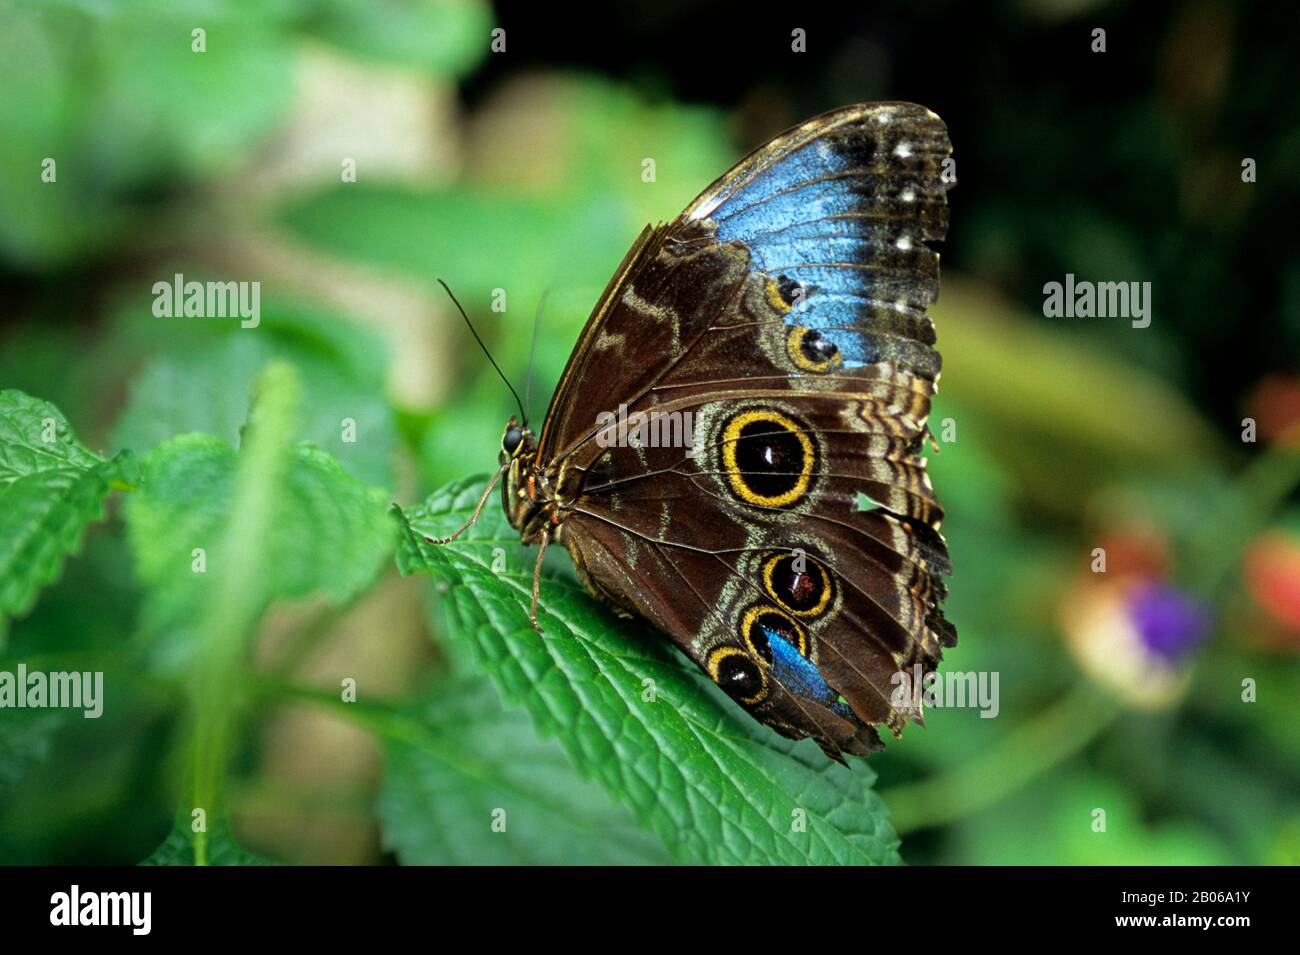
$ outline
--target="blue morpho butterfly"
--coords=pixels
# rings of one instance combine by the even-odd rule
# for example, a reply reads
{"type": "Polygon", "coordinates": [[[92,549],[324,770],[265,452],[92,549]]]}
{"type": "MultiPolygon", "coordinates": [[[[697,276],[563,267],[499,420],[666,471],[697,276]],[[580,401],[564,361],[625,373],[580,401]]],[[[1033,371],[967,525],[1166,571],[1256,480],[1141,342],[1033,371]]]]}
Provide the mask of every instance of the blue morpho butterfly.
{"type": "Polygon", "coordinates": [[[848,106],[811,119],[757,149],[701,194],[674,222],[645,228],[614,275],[581,334],[538,434],[513,416],[504,430],[499,468],[469,523],[504,475],[503,506],[525,544],[540,544],[533,589],[534,627],[542,556],[549,541],[564,543],[586,588],[620,611],[641,616],[662,632],[750,714],[790,738],[812,737],[834,759],[883,747],[874,727],[884,724],[897,736],[908,719],[920,721],[920,704],[895,675],[932,672],[957,635],[940,610],[950,563],[939,529],[942,513],[920,455],[941,365],[927,308],[938,295],[938,254],[925,244],[946,235],[949,139],[940,117],[913,103],[889,102],[848,106]]]}

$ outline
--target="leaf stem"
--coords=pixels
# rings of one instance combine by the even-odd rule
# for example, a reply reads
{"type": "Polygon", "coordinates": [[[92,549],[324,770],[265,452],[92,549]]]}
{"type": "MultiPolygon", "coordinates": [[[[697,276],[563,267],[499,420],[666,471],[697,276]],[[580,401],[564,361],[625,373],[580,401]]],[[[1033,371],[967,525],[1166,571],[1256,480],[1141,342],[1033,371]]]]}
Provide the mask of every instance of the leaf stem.
{"type": "Polygon", "coordinates": [[[1210,597],[1225,585],[1252,538],[1261,530],[1300,484],[1300,447],[1292,446],[1291,441],[1300,441],[1300,429],[1284,437],[1256,457],[1241,471],[1230,494],[1225,497],[1215,513],[1204,525],[1192,543],[1188,562],[1190,583],[1197,592],[1210,597]]]}
{"type": "MultiPolygon", "coordinates": [[[[264,608],[264,576],[268,571],[265,542],[274,506],[274,494],[288,465],[299,400],[299,384],[292,366],[271,362],[259,376],[234,486],[230,520],[213,553],[214,574],[199,620],[198,656],[192,685],[193,727],[191,742],[191,809],[203,809],[210,826],[219,811],[220,792],[238,719],[247,636],[254,630],[264,608]]],[[[208,826],[194,832],[194,864],[208,864],[208,826]]]]}

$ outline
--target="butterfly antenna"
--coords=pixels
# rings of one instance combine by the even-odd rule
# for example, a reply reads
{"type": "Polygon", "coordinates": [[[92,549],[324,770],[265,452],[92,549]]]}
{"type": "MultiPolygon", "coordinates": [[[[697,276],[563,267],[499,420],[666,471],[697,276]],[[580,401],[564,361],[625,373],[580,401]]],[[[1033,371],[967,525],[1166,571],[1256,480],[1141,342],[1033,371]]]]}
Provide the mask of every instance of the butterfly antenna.
{"type": "Polygon", "coordinates": [[[532,406],[531,401],[531,395],[536,348],[541,317],[546,300],[549,293],[549,288],[542,293],[535,315],[525,387],[525,404],[528,413],[524,416],[524,425],[526,426],[531,415],[532,406]]]}
{"type": "Polygon", "coordinates": [[[492,356],[473,326],[468,316],[458,300],[445,281],[440,278],[436,279],[442,286],[461,314],[475,339],[493,367],[506,385],[514,397],[524,419],[528,418],[523,403],[516,391],[492,356]]]}

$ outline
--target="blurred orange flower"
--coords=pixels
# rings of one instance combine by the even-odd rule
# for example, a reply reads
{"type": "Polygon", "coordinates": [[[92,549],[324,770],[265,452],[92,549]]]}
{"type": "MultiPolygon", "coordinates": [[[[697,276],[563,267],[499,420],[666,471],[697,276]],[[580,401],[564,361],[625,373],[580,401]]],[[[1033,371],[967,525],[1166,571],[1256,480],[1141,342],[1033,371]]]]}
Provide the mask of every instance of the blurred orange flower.
{"type": "Polygon", "coordinates": [[[1272,531],[1258,537],[1249,546],[1244,559],[1243,580],[1247,591],[1258,605],[1277,623],[1300,638],[1300,541],[1293,535],[1280,531],[1272,531]]]}
{"type": "Polygon", "coordinates": [[[1256,420],[1259,438],[1271,443],[1283,443],[1300,448],[1300,377],[1293,375],[1272,374],[1262,378],[1252,391],[1246,402],[1247,413],[1256,420]]]}

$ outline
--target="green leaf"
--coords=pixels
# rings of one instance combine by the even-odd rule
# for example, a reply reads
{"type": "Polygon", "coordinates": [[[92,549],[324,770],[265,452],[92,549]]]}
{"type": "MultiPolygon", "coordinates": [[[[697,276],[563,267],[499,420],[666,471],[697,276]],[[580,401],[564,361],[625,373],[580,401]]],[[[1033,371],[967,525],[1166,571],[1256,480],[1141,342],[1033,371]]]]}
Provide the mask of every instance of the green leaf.
{"type": "Polygon", "coordinates": [[[0,795],[18,785],[29,770],[49,759],[53,737],[66,718],[66,713],[55,710],[24,709],[6,713],[0,721],[0,795]]]}
{"type": "MultiPolygon", "coordinates": [[[[486,312],[502,273],[512,274],[507,309],[518,302],[522,320],[527,321],[542,291],[562,275],[566,284],[605,281],[638,231],[607,214],[597,215],[589,205],[559,204],[530,195],[471,186],[435,191],[395,185],[361,185],[334,188],[291,202],[278,213],[283,225],[307,243],[325,252],[411,276],[437,290],[434,277],[444,273],[471,314],[486,312]],[[497,249],[492,260],[468,252],[473,247],[497,249]]],[[[527,342],[513,346],[526,355],[527,342]]]]}
{"type": "Polygon", "coordinates": [[[37,266],[71,259],[90,248],[105,247],[133,225],[150,220],[164,194],[191,179],[226,172],[249,156],[249,145],[267,132],[292,102],[293,63],[290,13],[283,4],[244,0],[215,4],[202,0],[141,0],[131,3],[53,3],[6,5],[4,30],[0,30],[0,83],[8,93],[0,102],[0,246],[0,256],[37,266]],[[191,30],[206,30],[206,52],[193,52],[191,30]],[[57,160],[56,181],[42,180],[45,159],[57,160]]]}
{"type": "Polygon", "coordinates": [[[422,70],[436,76],[458,75],[467,71],[488,54],[492,21],[486,3],[479,0],[408,0],[400,4],[388,4],[379,12],[366,0],[322,0],[314,9],[310,29],[323,39],[360,55],[422,70]]]}
{"type": "Polygon", "coordinates": [[[15,390],[0,391],[0,483],[8,484],[22,477],[48,471],[93,469],[103,463],[103,459],[87,449],[77,440],[64,416],[50,403],[15,390]]]}
{"type": "Polygon", "coordinates": [[[54,405],[12,389],[0,392],[0,639],[6,631],[10,618],[30,610],[41,588],[59,579],[65,557],[78,549],[86,525],[103,517],[103,504],[119,466],[92,453],[75,438],[66,420],[54,405]]]}
{"type": "Polygon", "coordinates": [[[239,541],[239,547],[223,553],[220,544],[234,514],[235,486],[240,455],[221,439],[194,433],[163,442],[142,459],[139,491],[128,499],[125,514],[138,576],[148,589],[145,612],[146,628],[189,630],[212,573],[221,573],[227,561],[244,561],[252,551],[263,554],[262,571],[251,583],[253,604],[261,607],[273,600],[321,593],[336,605],[345,603],[372,581],[392,546],[393,530],[385,512],[387,494],[351,478],[329,454],[305,442],[291,447],[286,468],[269,476],[269,485],[260,486],[259,493],[271,499],[264,518],[239,541]]]}
{"type": "Polygon", "coordinates": [[[612,802],[598,786],[576,775],[564,750],[555,741],[540,739],[521,710],[504,710],[496,692],[483,679],[439,681],[421,705],[419,720],[426,732],[416,737],[388,741],[385,780],[378,807],[385,845],[405,864],[660,864],[670,861],[655,840],[637,827],[626,809],[612,802]],[[505,825],[502,832],[492,828],[496,818],[505,825]]]}
{"type": "Polygon", "coordinates": [[[516,558],[516,566],[496,575],[491,569],[494,548],[518,554],[517,538],[497,508],[487,508],[472,529],[451,545],[436,547],[422,537],[447,534],[465,521],[481,493],[483,479],[471,479],[446,487],[406,514],[394,508],[405,529],[397,560],[403,573],[427,572],[447,586],[446,614],[454,637],[471,643],[477,659],[507,701],[522,703],[541,735],[557,737],[581,775],[595,780],[657,835],[676,861],[697,863],[849,864],[897,863],[897,840],[887,822],[885,806],[871,790],[875,773],[861,761],[848,769],[829,760],[810,741],[790,742],[748,717],[681,656],[637,626],[618,622],[571,582],[549,579],[542,584],[539,617],[547,633],[538,636],[528,621],[532,562],[516,558]],[[653,685],[654,702],[643,699],[653,685]]]}
{"type": "MultiPolygon", "coordinates": [[[[301,378],[304,394],[301,436],[333,454],[352,475],[371,485],[392,486],[391,462],[397,439],[393,413],[384,396],[386,357],[382,343],[374,333],[323,313],[282,302],[267,302],[257,329],[243,329],[233,322],[215,329],[213,323],[172,329],[167,352],[154,356],[131,386],[128,403],[112,432],[113,446],[144,451],[180,433],[201,432],[219,437],[235,447],[248,410],[248,392],[257,373],[272,359],[292,363],[301,378]]],[[[141,334],[134,324],[138,314],[134,312],[122,316],[131,333],[141,334]]],[[[150,315],[144,321],[150,336],[156,336],[158,319],[150,315]]]]}
{"type": "Polygon", "coordinates": [[[504,711],[494,690],[484,681],[439,681],[421,707],[420,721],[430,733],[419,738],[388,742],[385,780],[378,808],[385,844],[407,865],[480,865],[547,864],[556,865],[663,864],[668,860],[654,839],[639,830],[626,809],[611,803],[598,787],[576,775],[558,742],[540,740],[524,713],[504,711]],[[492,828],[498,816],[505,826],[502,833],[492,828]]]}
{"type": "MultiPolygon", "coordinates": [[[[299,423],[301,384],[292,366],[273,362],[258,376],[239,460],[230,483],[228,514],[216,531],[210,586],[194,586],[196,609],[193,674],[191,682],[192,728],[189,741],[189,806],[209,811],[218,820],[217,806],[223,797],[223,785],[240,719],[246,647],[271,595],[269,580],[275,569],[271,547],[286,476],[292,467],[291,442],[299,423]]],[[[211,857],[209,834],[204,830],[193,835],[195,865],[207,865],[211,857]]]]}
{"type": "MultiPolygon", "coordinates": [[[[209,826],[207,837],[207,864],[219,866],[268,866],[276,863],[246,851],[235,842],[226,824],[220,820],[209,826]]],[[[181,819],[175,826],[161,845],[139,864],[143,866],[195,866],[195,837],[188,819],[181,819]]]]}

